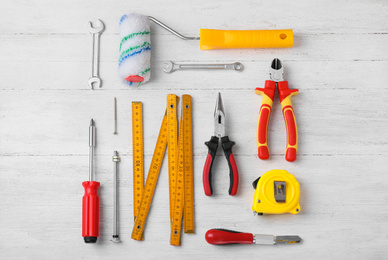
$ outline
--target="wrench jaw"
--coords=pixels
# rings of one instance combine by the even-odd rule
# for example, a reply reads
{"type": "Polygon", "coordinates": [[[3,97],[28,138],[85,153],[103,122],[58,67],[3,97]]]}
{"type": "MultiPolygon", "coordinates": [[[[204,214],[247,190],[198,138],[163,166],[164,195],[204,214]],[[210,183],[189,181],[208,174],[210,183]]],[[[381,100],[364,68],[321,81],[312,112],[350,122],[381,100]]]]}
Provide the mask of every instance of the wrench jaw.
{"type": "Polygon", "coordinates": [[[91,77],[90,79],[89,77],[88,84],[89,86],[93,91],[94,87],[98,87],[101,88],[101,79],[97,77],[91,77]]]}
{"type": "Polygon", "coordinates": [[[167,73],[171,73],[175,70],[173,70],[173,65],[174,65],[172,61],[167,61],[163,63],[166,65],[163,69],[164,72],[167,73]]]}
{"type": "Polygon", "coordinates": [[[103,32],[105,28],[104,23],[100,20],[98,19],[96,23],[94,24],[97,24],[97,27],[93,27],[93,26],[91,21],[88,22],[88,29],[91,35],[92,34],[96,34],[101,33],[103,32]]]}

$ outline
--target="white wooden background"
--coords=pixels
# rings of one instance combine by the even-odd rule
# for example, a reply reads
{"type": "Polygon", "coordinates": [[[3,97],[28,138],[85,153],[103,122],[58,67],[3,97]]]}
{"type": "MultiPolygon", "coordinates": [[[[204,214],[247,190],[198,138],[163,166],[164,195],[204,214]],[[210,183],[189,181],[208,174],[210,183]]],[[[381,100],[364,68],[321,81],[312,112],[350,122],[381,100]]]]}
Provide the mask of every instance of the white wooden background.
{"type": "Polygon", "coordinates": [[[269,259],[385,259],[388,252],[388,174],[387,167],[388,145],[388,72],[388,1],[354,1],[216,1],[91,1],[54,1],[46,0],[24,1],[2,0],[0,15],[0,258],[61,259],[219,259],[252,258],[269,259]],[[181,247],[170,247],[167,162],[163,166],[145,231],[145,241],[139,242],[130,238],[133,225],[132,180],[131,101],[142,101],[144,108],[145,164],[147,173],[165,106],[167,93],[193,95],[196,233],[183,235],[181,247]],[[152,81],[139,88],[131,88],[121,83],[117,75],[117,65],[119,41],[117,24],[122,14],[135,12],[156,17],[185,35],[199,35],[199,28],[242,29],[294,29],[295,41],[292,49],[269,49],[200,51],[198,42],[181,40],[152,24],[152,81]],[[261,97],[254,94],[255,87],[263,86],[271,60],[276,57],[282,59],[290,88],[299,88],[300,94],[293,99],[299,133],[298,160],[292,163],[285,161],[286,132],[279,103],[276,97],[269,128],[270,161],[257,159],[256,127],[261,97]],[[251,182],[270,169],[287,169],[301,184],[301,213],[253,217],[251,209],[254,191],[251,182]],[[217,92],[222,93],[227,119],[227,133],[236,143],[234,151],[240,174],[240,184],[237,197],[227,195],[229,180],[226,160],[220,156],[214,166],[214,197],[204,196],[202,185],[202,170],[207,150],[204,144],[213,133],[212,118],[217,92]],[[96,179],[101,182],[100,194],[101,206],[100,236],[97,244],[85,244],[81,236],[81,202],[84,191],[81,182],[88,179],[88,129],[90,118],[94,118],[97,126],[96,179]],[[217,227],[249,232],[281,235],[296,234],[303,238],[303,244],[274,246],[235,245],[219,247],[207,244],[203,236],[208,229],[217,227]],[[93,91],[86,86],[91,70],[92,39],[87,30],[87,21],[102,19],[107,27],[101,38],[101,56],[100,71],[103,87],[93,91]],[[242,72],[226,71],[176,72],[170,75],[163,73],[161,69],[165,60],[192,62],[242,62],[246,69],[242,72]],[[120,203],[120,245],[110,242],[112,231],[112,150],[118,150],[121,156],[119,183],[120,203]],[[118,136],[113,135],[113,96],[118,98],[118,136]]]}

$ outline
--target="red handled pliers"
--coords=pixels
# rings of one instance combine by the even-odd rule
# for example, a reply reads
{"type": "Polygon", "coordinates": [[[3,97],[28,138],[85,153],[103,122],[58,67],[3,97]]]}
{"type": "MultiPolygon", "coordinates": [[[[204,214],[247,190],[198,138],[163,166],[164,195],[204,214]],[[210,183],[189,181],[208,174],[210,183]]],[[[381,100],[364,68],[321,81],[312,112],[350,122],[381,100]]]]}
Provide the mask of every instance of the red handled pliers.
{"type": "Polygon", "coordinates": [[[264,88],[256,88],[255,93],[263,96],[259,117],[257,131],[258,129],[257,138],[258,154],[259,158],[264,160],[269,158],[269,152],[267,142],[267,128],[276,88],[278,88],[279,94],[279,98],[283,112],[287,130],[287,148],[285,157],[287,161],[291,162],[296,160],[296,155],[298,143],[298,138],[297,127],[293,109],[291,101],[291,97],[299,93],[298,89],[289,89],[288,82],[283,80],[283,68],[280,60],[276,58],[272,61],[269,73],[270,76],[270,80],[266,80],[264,88]]]}
{"type": "Polygon", "coordinates": [[[225,115],[221,97],[221,95],[219,92],[214,114],[214,129],[215,135],[211,137],[210,141],[204,143],[208,148],[208,153],[205,164],[203,172],[203,182],[205,194],[208,196],[211,196],[213,192],[211,182],[211,171],[212,167],[217,151],[219,142],[221,141],[221,145],[225,154],[225,156],[228,162],[230,173],[230,181],[229,194],[233,196],[237,193],[238,181],[238,171],[237,167],[232,151],[232,146],[236,143],[229,140],[228,136],[225,136],[225,115]]]}

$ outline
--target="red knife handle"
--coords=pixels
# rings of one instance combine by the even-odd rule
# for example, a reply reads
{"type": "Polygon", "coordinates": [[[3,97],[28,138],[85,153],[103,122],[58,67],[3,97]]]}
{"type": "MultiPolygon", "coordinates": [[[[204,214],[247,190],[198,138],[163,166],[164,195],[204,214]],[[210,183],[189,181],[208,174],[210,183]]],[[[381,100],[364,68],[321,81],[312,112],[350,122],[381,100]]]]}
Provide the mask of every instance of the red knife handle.
{"type": "Polygon", "coordinates": [[[249,233],[245,233],[239,232],[223,229],[211,229],[206,232],[205,237],[206,241],[210,244],[216,245],[233,244],[253,244],[253,234],[249,233]]]}
{"type": "Polygon", "coordinates": [[[298,138],[297,127],[293,108],[291,100],[291,97],[298,94],[298,89],[289,89],[287,80],[282,82],[278,82],[279,96],[283,112],[285,122],[287,131],[287,144],[286,157],[285,155],[286,160],[291,162],[296,160],[298,142],[298,138]]]}
{"type": "Polygon", "coordinates": [[[99,189],[100,184],[99,182],[91,181],[86,181],[82,183],[82,184],[85,189],[85,193],[83,197],[83,201],[82,224],[82,235],[84,238],[85,243],[96,243],[97,239],[99,235],[99,198],[97,193],[98,187],[99,189]]]}
{"type": "Polygon", "coordinates": [[[229,191],[229,195],[233,196],[236,195],[239,181],[238,170],[232,151],[232,146],[235,145],[235,142],[229,140],[228,136],[225,136],[221,138],[221,142],[223,150],[224,150],[225,156],[228,162],[229,169],[230,183],[229,191]]]}
{"type": "Polygon", "coordinates": [[[213,194],[211,178],[212,176],[211,168],[212,170],[213,161],[214,161],[218,146],[219,138],[215,136],[212,136],[210,140],[211,141],[205,142],[205,144],[208,148],[208,154],[205,163],[203,173],[203,183],[205,195],[210,196],[213,194]]]}

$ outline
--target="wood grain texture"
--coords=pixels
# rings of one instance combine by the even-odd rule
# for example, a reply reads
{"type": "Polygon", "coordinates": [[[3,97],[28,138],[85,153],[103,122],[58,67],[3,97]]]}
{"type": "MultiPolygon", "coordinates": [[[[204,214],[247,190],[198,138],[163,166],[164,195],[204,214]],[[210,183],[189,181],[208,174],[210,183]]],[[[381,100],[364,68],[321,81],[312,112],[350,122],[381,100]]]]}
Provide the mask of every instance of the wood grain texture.
{"type": "Polygon", "coordinates": [[[388,155],[388,1],[354,1],[233,1],[121,1],[51,1],[47,0],[21,1],[3,0],[0,24],[0,258],[50,259],[251,259],[259,257],[265,259],[385,259],[388,253],[388,189],[386,159],[388,155]],[[145,172],[148,172],[168,93],[193,95],[194,175],[196,221],[196,233],[183,235],[181,248],[169,246],[170,227],[169,220],[167,163],[165,158],[145,231],[146,241],[140,242],[130,239],[133,224],[131,112],[131,101],[143,101],[145,172]],[[295,46],[290,49],[228,50],[200,51],[197,41],[183,41],[152,24],[152,79],[140,88],[130,88],[119,81],[117,69],[118,49],[118,19],[127,12],[136,12],[156,17],[185,35],[197,36],[200,28],[235,29],[271,29],[294,28],[295,46]],[[290,88],[298,88],[300,92],[293,100],[299,135],[298,160],[292,163],[285,161],[286,132],[279,102],[276,97],[269,125],[270,160],[262,161],[257,158],[256,126],[262,97],[254,94],[254,88],[264,84],[270,62],[275,56],[283,61],[290,88]],[[253,196],[252,181],[270,169],[287,169],[301,184],[301,214],[254,217],[251,209],[253,196]],[[213,133],[212,118],[217,92],[222,92],[226,115],[228,136],[235,142],[234,151],[240,174],[240,184],[237,196],[228,196],[229,179],[227,162],[218,155],[213,168],[214,198],[205,197],[202,186],[202,171],[207,151],[204,143],[213,133]],[[85,245],[81,236],[82,181],[88,179],[88,127],[91,116],[95,119],[97,130],[96,180],[101,182],[100,238],[96,245],[85,245]],[[303,238],[303,244],[284,246],[213,246],[206,243],[204,235],[208,229],[219,227],[248,232],[281,235],[296,234],[303,238]],[[86,28],[87,22],[98,18],[105,22],[106,29],[101,38],[100,74],[103,81],[102,89],[91,91],[86,84],[91,71],[92,40],[86,28]],[[180,71],[169,75],[160,71],[165,60],[196,62],[241,61],[245,66],[244,72],[218,71],[180,71]],[[121,156],[119,183],[120,244],[112,244],[113,171],[112,150],[118,150],[121,156]],[[113,135],[113,96],[118,98],[118,136],[113,135]]]}

